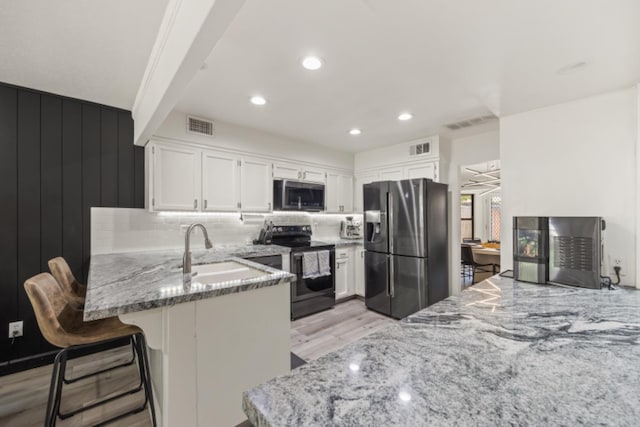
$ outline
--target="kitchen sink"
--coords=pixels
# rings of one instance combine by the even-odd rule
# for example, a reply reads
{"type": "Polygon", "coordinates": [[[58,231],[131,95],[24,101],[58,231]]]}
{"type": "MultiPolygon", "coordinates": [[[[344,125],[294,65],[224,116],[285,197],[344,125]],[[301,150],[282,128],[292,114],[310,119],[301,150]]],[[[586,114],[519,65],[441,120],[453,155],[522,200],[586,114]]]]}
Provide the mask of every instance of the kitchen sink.
{"type": "Polygon", "coordinates": [[[254,278],[268,275],[269,273],[256,269],[235,261],[224,261],[210,264],[196,265],[192,266],[192,282],[198,282],[204,284],[213,284],[223,282],[254,278]]]}

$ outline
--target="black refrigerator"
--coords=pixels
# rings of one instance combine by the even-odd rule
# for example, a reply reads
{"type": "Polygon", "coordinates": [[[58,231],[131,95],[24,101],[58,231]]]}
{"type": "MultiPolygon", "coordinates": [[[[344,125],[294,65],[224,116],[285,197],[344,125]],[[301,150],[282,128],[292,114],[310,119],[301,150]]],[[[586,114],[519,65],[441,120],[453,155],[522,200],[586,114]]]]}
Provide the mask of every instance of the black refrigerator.
{"type": "Polygon", "coordinates": [[[449,296],[448,277],[448,222],[447,185],[434,182],[428,178],[396,181],[383,181],[364,185],[363,191],[365,231],[365,300],[368,308],[399,319],[414,313],[449,296]]]}

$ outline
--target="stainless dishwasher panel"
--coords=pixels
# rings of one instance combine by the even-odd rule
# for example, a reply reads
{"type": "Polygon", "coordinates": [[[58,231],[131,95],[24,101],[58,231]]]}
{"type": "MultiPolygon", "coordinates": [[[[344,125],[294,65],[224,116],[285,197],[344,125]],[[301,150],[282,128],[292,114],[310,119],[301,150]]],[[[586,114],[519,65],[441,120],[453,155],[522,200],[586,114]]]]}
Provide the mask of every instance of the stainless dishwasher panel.
{"type": "Polygon", "coordinates": [[[554,283],[598,289],[600,288],[601,264],[602,255],[601,238],[602,217],[549,217],[549,281],[554,283]]]}

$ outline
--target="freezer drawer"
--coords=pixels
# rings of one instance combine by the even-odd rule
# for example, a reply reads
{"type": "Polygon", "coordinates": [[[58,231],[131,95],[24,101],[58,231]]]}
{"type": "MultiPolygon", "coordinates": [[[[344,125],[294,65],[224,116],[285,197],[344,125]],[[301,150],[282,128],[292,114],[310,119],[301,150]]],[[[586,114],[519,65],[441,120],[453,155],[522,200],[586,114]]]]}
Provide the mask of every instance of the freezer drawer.
{"type": "Polygon", "coordinates": [[[391,316],[395,318],[400,319],[415,313],[423,308],[427,307],[428,296],[427,277],[427,258],[408,257],[395,255],[390,257],[389,264],[390,269],[389,276],[390,283],[389,286],[391,297],[391,316]]]}
{"type": "Polygon", "coordinates": [[[365,303],[368,308],[386,315],[391,315],[391,309],[389,291],[389,284],[388,277],[389,271],[388,267],[389,261],[389,254],[367,251],[365,253],[365,303]]]}

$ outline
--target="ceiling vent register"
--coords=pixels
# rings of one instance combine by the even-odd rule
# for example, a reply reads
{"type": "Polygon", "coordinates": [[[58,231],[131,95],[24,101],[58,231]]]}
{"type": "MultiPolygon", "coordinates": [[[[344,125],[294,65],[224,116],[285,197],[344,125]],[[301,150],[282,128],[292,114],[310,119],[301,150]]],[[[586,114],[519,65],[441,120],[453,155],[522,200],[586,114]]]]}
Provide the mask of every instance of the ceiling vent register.
{"type": "Polygon", "coordinates": [[[191,116],[187,116],[187,132],[189,133],[214,137],[214,125],[213,121],[199,118],[191,116]]]}
{"type": "Polygon", "coordinates": [[[460,129],[474,126],[486,123],[498,118],[494,115],[487,115],[485,116],[477,117],[445,125],[448,129],[452,130],[456,130],[460,129]]]}
{"type": "Polygon", "coordinates": [[[410,156],[424,155],[432,153],[431,152],[431,143],[429,142],[425,142],[421,143],[415,144],[410,145],[409,149],[410,153],[409,151],[410,156]]]}

